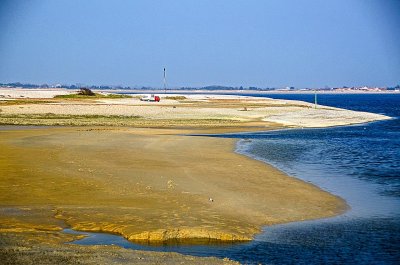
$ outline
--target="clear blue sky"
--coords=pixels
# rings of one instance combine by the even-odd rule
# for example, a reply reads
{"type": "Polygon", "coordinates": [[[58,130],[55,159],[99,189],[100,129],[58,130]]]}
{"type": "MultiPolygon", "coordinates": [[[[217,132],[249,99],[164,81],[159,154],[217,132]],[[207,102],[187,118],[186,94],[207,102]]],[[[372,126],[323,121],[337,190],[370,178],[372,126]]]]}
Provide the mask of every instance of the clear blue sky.
{"type": "Polygon", "coordinates": [[[167,1],[137,0],[133,1],[113,0],[0,0],[0,82],[65,83],[105,84],[139,86],[162,86],[162,68],[167,67],[169,86],[191,86],[220,85],[273,87],[284,86],[309,87],[370,85],[375,86],[391,86],[400,83],[400,0],[247,0],[176,0],[167,1]]]}

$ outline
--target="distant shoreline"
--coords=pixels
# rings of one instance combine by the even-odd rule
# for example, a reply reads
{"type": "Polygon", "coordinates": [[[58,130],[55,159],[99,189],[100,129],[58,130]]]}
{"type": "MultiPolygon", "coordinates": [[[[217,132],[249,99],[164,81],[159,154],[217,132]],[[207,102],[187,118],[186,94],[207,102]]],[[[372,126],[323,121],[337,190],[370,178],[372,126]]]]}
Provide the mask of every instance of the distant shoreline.
{"type": "MultiPolygon", "coordinates": [[[[302,90],[299,91],[281,90],[261,91],[257,90],[179,90],[170,89],[172,90],[167,90],[167,94],[202,94],[200,93],[209,94],[240,94],[244,95],[249,94],[249,95],[254,94],[261,94],[259,95],[266,94],[315,94],[315,91],[309,90],[304,91],[302,90]]],[[[355,90],[349,91],[330,91],[316,90],[317,94],[400,94],[400,91],[359,91],[355,90]]],[[[120,90],[111,90],[113,89],[108,90],[98,89],[100,90],[94,89],[97,91],[112,93],[125,93],[130,94],[128,93],[135,92],[131,94],[148,94],[150,93],[165,94],[164,90],[157,89],[153,90],[145,90],[137,89],[139,90],[134,89],[130,90],[129,89],[125,90],[124,89],[120,90]]]]}
{"type": "MultiPolygon", "coordinates": [[[[300,90],[302,91],[279,90],[263,91],[253,90],[255,91],[249,90],[174,90],[170,89],[172,90],[167,90],[167,94],[198,94],[202,93],[207,94],[207,93],[212,94],[240,94],[245,95],[250,94],[248,95],[255,94],[315,94],[315,91],[310,90],[306,91],[300,90]]],[[[316,90],[317,94],[400,94],[400,91],[355,91],[357,90],[351,91],[326,91],[316,90]]],[[[166,94],[164,90],[102,90],[98,90],[111,93],[125,93],[130,94],[128,93],[135,92],[131,94],[148,93],[166,94]]]]}
{"type": "MultiPolygon", "coordinates": [[[[388,90],[384,91],[364,90],[318,90],[237,90],[223,89],[219,90],[205,89],[167,89],[166,92],[168,94],[201,94],[205,93],[210,94],[244,94],[242,95],[251,94],[316,94],[314,93],[321,94],[399,94],[400,92],[399,90],[388,90]]],[[[138,94],[151,94],[149,93],[165,94],[165,89],[109,89],[93,88],[92,90],[100,92],[111,93],[138,94]]],[[[0,87],[0,91],[3,90],[15,89],[16,90],[27,90],[46,91],[65,90],[70,91],[79,90],[79,88],[35,88],[13,87],[12,88],[6,87],[0,87]]]]}

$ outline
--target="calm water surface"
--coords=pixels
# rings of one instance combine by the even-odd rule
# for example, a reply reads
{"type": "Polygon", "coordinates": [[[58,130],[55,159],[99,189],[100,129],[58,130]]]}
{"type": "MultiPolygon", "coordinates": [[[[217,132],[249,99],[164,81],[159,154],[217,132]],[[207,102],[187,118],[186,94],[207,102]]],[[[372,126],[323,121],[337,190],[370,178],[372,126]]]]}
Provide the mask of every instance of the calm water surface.
{"type": "MultiPolygon", "coordinates": [[[[244,244],[204,245],[197,246],[179,245],[148,246],[138,245],[125,241],[121,237],[102,234],[95,234],[76,243],[83,244],[116,244],[129,248],[159,251],[173,251],[192,255],[226,257],[249,264],[399,264],[400,258],[400,105],[400,94],[375,94],[371,95],[361,94],[325,94],[318,97],[320,104],[349,109],[379,113],[394,117],[392,120],[361,125],[321,129],[286,130],[262,133],[221,135],[216,137],[229,137],[241,139],[238,144],[237,152],[271,164],[292,176],[311,182],[332,193],[340,196],[346,200],[352,209],[338,217],[328,219],[293,223],[268,227],[252,242],[244,244]]],[[[262,96],[285,99],[292,99],[313,102],[315,96],[310,94],[298,95],[271,94],[262,96]]]]}

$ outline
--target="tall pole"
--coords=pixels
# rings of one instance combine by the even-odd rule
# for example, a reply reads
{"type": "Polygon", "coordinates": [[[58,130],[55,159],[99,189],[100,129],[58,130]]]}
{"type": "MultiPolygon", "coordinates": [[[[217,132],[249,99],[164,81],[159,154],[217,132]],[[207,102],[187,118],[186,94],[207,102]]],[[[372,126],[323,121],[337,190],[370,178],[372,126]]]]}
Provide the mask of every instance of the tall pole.
{"type": "Polygon", "coordinates": [[[165,95],[166,93],[166,70],[164,67],[164,78],[163,76],[164,89],[165,95]]]}
{"type": "Polygon", "coordinates": [[[316,110],[317,106],[317,91],[315,88],[314,102],[314,107],[316,110]]]}

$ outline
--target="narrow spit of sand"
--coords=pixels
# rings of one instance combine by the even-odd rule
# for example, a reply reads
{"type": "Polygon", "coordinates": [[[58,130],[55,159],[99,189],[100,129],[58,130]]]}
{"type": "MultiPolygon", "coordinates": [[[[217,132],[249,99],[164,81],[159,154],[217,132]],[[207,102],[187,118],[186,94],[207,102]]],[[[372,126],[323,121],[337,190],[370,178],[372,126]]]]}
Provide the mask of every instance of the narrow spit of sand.
{"type": "MultiPolygon", "coordinates": [[[[158,127],[168,128],[175,127],[215,128],[224,126],[235,127],[243,127],[243,123],[254,123],[260,127],[273,123],[288,127],[324,127],[362,123],[379,120],[390,119],[387,116],[371,113],[353,111],[324,106],[319,106],[315,110],[313,104],[299,101],[273,99],[245,96],[223,95],[162,95],[159,103],[139,101],[140,95],[133,95],[133,98],[111,99],[90,99],[76,99],[52,98],[56,95],[64,95],[73,92],[69,90],[54,90],[0,89],[0,124],[30,125],[105,126],[158,127]]],[[[252,128],[245,128],[245,130],[255,130],[252,128]]]]}

